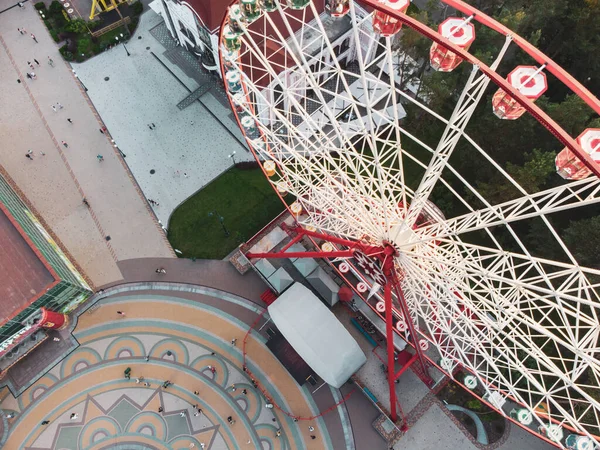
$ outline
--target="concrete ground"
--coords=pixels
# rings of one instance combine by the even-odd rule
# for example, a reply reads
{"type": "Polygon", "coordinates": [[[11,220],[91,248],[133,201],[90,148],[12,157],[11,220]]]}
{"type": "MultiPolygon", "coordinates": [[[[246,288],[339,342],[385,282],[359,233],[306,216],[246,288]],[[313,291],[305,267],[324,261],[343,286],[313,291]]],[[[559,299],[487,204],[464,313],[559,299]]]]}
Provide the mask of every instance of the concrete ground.
{"type": "Polygon", "coordinates": [[[330,449],[369,448],[380,450],[388,447],[368,427],[379,412],[357,391],[339,408],[330,408],[338,400],[323,389],[313,395],[306,386],[300,387],[265,345],[265,330],[258,332],[257,327],[249,334],[245,349],[248,372],[242,369],[243,338],[264,309],[259,295],[266,287],[255,273],[241,275],[224,261],[192,261],[172,259],[165,261],[166,274],[156,275],[152,269],[158,262],[152,258],[122,263],[127,283],[106,290],[89,309],[80,311],[73,321],[72,329],[61,332],[61,339],[67,339],[72,333],[78,344],[65,358],[49,366],[40,377],[16,399],[8,389],[0,390],[0,410],[15,416],[0,422],[0,447],[10,449],[51,449],[107,448],[136,449],[145,444],[152,448],[184,449],[330,449]],[[366,436],[373,438],[367,446],[353,446],[366,436]],[[124,379],[124,370],[130,367],[131,379],[124,379]],[[194,405],[200,406],[202,414],[194,415],[194,405]],[[160,386],[167,380],[174,383],[166,389],[160,386]],[[249,372],[258,384],[258,389],[251,384],[249,372]],[[276,409],[265,408],[266,403],[276,403],[276,409]],[[194,284],[178,282],[187,276],[194,284]],[[232,425],[227,422],[229,415],[236,421],[232,425]]]}
{"type": "MultiPolygon", "coordinates": [[[[116,261],[139,257],[174,257],[173,252],[140,190],[108,138],[98,131],[102,124],[74,76],[69,65],[64,62],[32,4],[28,1],[23,9],[16,7],[0,13],[0,143],[0,164],[27,198],[38,215],[45,220],[49,227],[94,285],[98,286],[123,280],[116,261]],[[34,58],[40,62],[40,66],[35,65],[36,80],[29,80],[25,75],[30,70],[26,62],[34,63],[34,58]],[[53,68],[46,63],[48,55],[56,62],[53,68]],[[33,161],[24,157],[28,150],[32,150],[33,161]],[[55,112],[52,108],[58,101],[63,107],[55,112]],[[21,35],[16,28],[25,28],[29,34],[21,35]],[[90,209],[81,202],[84,197],[90,202],[90,209]],[[99,162],[96,157],[100,153],[104,158],[104,162],[99,162]],[[30,36],[30,32],[35,34],[38,44],[30,36]],[[61,141],[67,142],[68,148],[62,145],[61,141]]],[[[16,3],[9,0],[0,0],[0,12],[16,3]]]]}
{"type": "MultiPolygon", "coordinates": [[[[117,46],[81,64],[73,64],[78,75],[88,89],[88,94],[107,126],[118,146],[127,155],[126,161],[147,197],[160,204],[153,209],[165,227],[173,210],[183,201],[231,166],[234,162],[227,156],[235,151],[236,162],[253,160],[249,152],[216,120],[197,102],[180,111],[177,106],[189,93],[176,78],[180,79],[192,92],[199,87],[197,81],[190,77],[163,55],[166,49],[150,34],[150,30],[162,22],[162,18],[149,9],[142,15],[138,28],[130,41],[126,44],[130,57],[122,46],[117,46]],[[173,74],[158,61],[157,57],[171,70],[173,74]],[[149,127],[152,123],[156,126],[152,131],[149,127]]],[[[209,92],[201,97],[214,114],[221,118],[242,138],[236,124],[227,116],[231,113],[209,92]]]]}

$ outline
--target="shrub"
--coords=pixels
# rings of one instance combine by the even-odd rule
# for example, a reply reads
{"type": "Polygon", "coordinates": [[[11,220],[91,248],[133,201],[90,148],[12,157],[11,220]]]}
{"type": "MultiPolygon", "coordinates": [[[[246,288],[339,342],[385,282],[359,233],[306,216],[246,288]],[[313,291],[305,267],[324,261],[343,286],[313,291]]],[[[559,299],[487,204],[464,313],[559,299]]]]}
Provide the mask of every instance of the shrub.
{"type": "Polygon", "coordinates": [[[86,33],[88,30],[87,24],[85,20],[81,19],[73,19],[65,26],[65,30],[71,32],[75,33],[80,34],[86,33]]]}
{"type": "Polygon", "coordinates": [[[34,4],[35,9],[39,11],[41,10],[45,10],[46,9],[46,5],[42,2],[39,2],[34,4]]]}
{"type": "Polygon", "coordinates": [[[143,10],[143,5],[141,1],[136,1],[132,6],[132,10],[134,15],[138,16],[142,14],[143,10]]]}
{"type": "Polygon", "coordinates": [[[133,33],[138,25],[139,19],[134,17],[135,18],[132,18],[131,22],[128,26],[128,27],[130,34],[134,34],[133,33]]]}
{"type": "Polygon", "coordinates": [[[66,61],[73,61],[74,57],[73,53],[68,50],[68,44],[67,46],[66,44],[61,47],[60,47],[59,51],[63,57],[66,61]]]}
{"type": "Polygon", "coordinates": [[[50,32],[51,37],[52,37],[55,42],[59,42],[59,37],[57,32],[53,29],[51,29],[50,32]]]}
{"type": "Polygon", "coordinates": [[[466,404],[466,407],[471,410],[476,411],[480,410],[481,409],[483,405],[482,404],[479,400],[475,399],[471,399],[473,400],[469,400],[466,404]]]}
{"type": "Polygon", "coordinates": [[[49,9],[50,13],[58,15],[58,14],[62,15],[63,10],[63,6],[62,5],[59,1],[55,0],[50,4],[50,5],[49,9]]]}
{"type": "Polygon", "coordinates": [[[92,42],[90,37],[88,36],[84,36],[86,37],[82,37],[78,40],[77,47],[77,53],[79,57],[82,53],[85,54],[90,53],[92,45],[92,42]]]}

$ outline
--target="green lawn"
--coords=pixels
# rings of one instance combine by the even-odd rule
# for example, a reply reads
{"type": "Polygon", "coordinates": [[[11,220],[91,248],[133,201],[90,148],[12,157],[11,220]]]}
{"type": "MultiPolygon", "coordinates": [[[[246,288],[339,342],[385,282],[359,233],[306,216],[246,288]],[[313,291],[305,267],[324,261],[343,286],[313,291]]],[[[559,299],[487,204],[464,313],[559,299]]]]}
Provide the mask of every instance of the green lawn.
{"type": "Polygon", "coordinates": [[[250,238],[283,210],[282,203],[259,168],[241,170],[234,167],[187,200],[176,209],[171,217],[168,229],[168,237],[172,247],[183,252],[181,257],[211,259],[222,259],[240,244],[250,238]],[[224,225],[230,233],[227,238],[217,216],[209,216],[210,211],[217,211],[224,219],[224,225]]]}

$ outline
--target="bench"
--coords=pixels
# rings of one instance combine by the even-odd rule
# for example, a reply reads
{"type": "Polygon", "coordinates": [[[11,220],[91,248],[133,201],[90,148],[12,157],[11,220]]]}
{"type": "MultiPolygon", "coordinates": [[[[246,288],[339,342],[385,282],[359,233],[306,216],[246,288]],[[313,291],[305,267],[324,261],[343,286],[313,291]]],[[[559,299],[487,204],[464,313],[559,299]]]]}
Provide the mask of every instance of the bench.
{"type": "Polygon", "coordinates": [[[360,331],[371,345],[375,347],[378,345],[377,343],[370,334],[365,331],[355,318],[351,318],[351,321],[354,326],[360,331]]]}

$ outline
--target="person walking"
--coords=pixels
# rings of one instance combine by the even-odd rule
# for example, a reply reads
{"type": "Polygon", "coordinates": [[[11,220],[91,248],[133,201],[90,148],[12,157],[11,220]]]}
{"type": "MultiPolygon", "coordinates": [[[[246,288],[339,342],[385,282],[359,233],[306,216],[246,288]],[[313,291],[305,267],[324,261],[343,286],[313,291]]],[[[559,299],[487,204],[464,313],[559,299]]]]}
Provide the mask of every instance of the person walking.
{"type": "Polygon", "coordinates": [[[57,110],[55,106],[53,105],[51,106],[54,112],[57,112],[57,110]]]}
{"type": "Polygon", "coordinates": [[[41,422],[41,425],[46,425],[50,423],[50,422],[49,420],[45,420],[41,422]]]}
{"type": "Polygon", "coordinates": [[[157,268],[155,272],[159,274],[166,274],[166,270],[164,268],[160,267],[158,268],[157,268]]]}
{"type": "Polygon", "coordinates": [[[56,106],[58,109],[63,109],[63,105],[58,102],[57,101],[56,106]]]}
{"type": "Polygon", "coordinates": [[[183,411],[180,412],[180,417],[185,417],[185,412],[183,411]]]}
{"type": "Polygon", "coordinates": [[[31,70],[34,70],[35,69],[33,65],[30,61],[27,61],[28,64],[31,70]]]}
{"type": "Polygon", "coordinates": [[[164,410],[162,406],[159,406],[158,411],[158,413],[162,413],[164,410]]]}
{"type": "Polygon", "coordinates": [[[117,314],[121,316],[125,316],[126,314],[122,311],[117,311],[117,314]]]}
{"type": "Polygon", "coordinates": [[[104,160],[103,156],[100,153],[99,155],[98,153],[97,158],[99,162],[103,162],[104,160]]]}
{"type": "Polygon", "coordinates": [[[31,37],[36,43],[38,43],[38,42],[35,35],[34,35],[32,32],[31,37]]]}
{"type": "Polygon", "coordinates": [[[34,58],[33,60],[39,67],[40,65],[40,64],[37,60],[37,59],[34,58]]]}
{"type": "Polygon", "coordinates": [[[25,157],[29,159],[29,160],[33,160],[33,158],[31,154],[27,153],[26,153],[25,157]]]}
{"type": "Polygon", "coordinates": [[[62,140],[64,141],[61,141],[62,145],[66,148],[68,148],[68,143],[67,145],[66,141],[62,140]]]}
{"type": "Polygon", "coordinates": [[[17,28],[18,31],[22,36],[24,33],[23,29],[19,28],[17,28]]]}
{"type": "Polygon", "coordinates": [[[75,420],[79,417],[78,416],[76,413],[72,413],[70,416],[70,420],[75,420]]]}
{"type": "Polygon", "coordinates": [[[83,198],[83,202],[85,206],[86,205],[89,209],[90,205],[86,198],[83,198]]]}
{"type": "Polygon", "coordinates": [[[32,79],[32,77],[30,73],[26,73],[27,78],[32,79]]]}
{"type": "Polygon", "coordinates": [[[35,73],[35,72],[32,71],[31,74],[31,78],[35,80],[37,77],[35,73]]]}
{"type": "Polygon", "coordinates": [[[53,59],[49,56],[48,57],[48,64],[53,67],[54,67],[54,63],[53,59]]]}
{"type": "Polygon", "coordinates": [[[73,124],[73,122],[71,118],[67,118],[67,121],[71,124],[73,124]]]}
{"type": "Polygon", "coordinates": [[[237,340],[237,338],[233,338],[231,341],[231,345],[234,346],[236,346],[237,340]]]}

